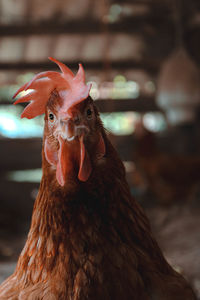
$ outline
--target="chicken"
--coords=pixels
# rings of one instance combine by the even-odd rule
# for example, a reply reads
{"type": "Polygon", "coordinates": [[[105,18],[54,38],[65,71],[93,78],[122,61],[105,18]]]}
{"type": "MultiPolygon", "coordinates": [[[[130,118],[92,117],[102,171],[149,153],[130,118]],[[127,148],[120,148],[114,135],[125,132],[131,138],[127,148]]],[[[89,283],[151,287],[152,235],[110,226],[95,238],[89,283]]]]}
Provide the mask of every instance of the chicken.
{"type": "Polygon", "coordinates": [[[182,299],[189,300],[196,299],[192,290],[183,277],[174,271],[169,265],[163,256],[160,249],[152,235],[149,223],[144,213],[138,203],[132,199],[125,177],[125,169],[117,153],[109,141],[102,125],[98,111],[89,94],[90,86],[84,83],[84,72],[81,64],[76,76],[62,63],[52,59],[60,68],[62,72],[46,72],[38,74],[28,83],[18,90],[17,94],[21,91],[31,89],[30,93],[18,99],[16,103],[31,101],[22,113],[22,117],[32,118],[45,112],[45,123],[42,155],[43,159],[42,165],[43,173],[38,195],[34,206],[31,225],[27,240],[18,261],[15,272],[0,286],[0,300],[23,300],[83,300],[87,299],[94,300],[145,300],[149,299],[162,300],[182,299]]]}
{"type": "Polygon", "coordinates": [[[200,156],[182,155],[171,154],[159,151],[158,147],[156,144],[156,138],[155,134],[147,130],[140,121],[136,125],[135,135],[136,139],[136,146],[134,152],[134,161],[136,162],[137,168],[143,175],[148,185],[149,189],[156,197],[158,201],[164,204],[169,204],[181,202],[189,200],[194,197],[200,182],[200,156]]]}

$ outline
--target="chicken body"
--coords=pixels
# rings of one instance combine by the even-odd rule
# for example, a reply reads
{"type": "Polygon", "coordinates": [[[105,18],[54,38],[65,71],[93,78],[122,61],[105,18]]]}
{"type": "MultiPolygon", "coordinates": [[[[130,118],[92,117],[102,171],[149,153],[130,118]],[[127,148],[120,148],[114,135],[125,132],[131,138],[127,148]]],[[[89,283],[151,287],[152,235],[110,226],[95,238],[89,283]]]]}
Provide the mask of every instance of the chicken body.
{"type": "Polygon", "coordinates": [[[109,149],[107,156],[98,168],[98,176],[94,176],[90,183],[80,186],[77,191],[62,193],[57,190],[51,190],[52,179],[43,177],[39,193],[34,209],[32,223],[27,242],[19,259],[16,271],[0,288],[0,299],[74,299],[102,299],[133,299],[137,300],[156,299],[163,300],[174,299],[195,299],[192,291],[182,277],[172,270],[163,257],[155,241],[152,237],[148,221],[137,202],[131,200],[128,187],[125,180],[125,171],[111,144],[106,144],[109,149]]]}
{"type": "Polygon", "coordinates": [[[76,117],[73,122],[77,123],[77,113],[87,124],[88,128],[84,144],[89,158],[81,154],[84,160],[79,161],[76,150],[79,146],[78,140],[64,142],[59,144],[57,137],[58,126],[56,122],[52,124],[52,113],[58,119],[57,111],[58,95],[54,94],[46,108],[43,153],[43,175],[38,195],[34,207],[31,226],[25,246],[19,258],[15,272],[0,287],[0,300],[138,300],[192,300],[196,299],[192,290],[183,277],[174,271],[165,260],[157,244],[152,235],[149,223],[144,213],[136,201],[132,199],[125,177],[124,167],[114,148],[109,141],[101,123],[98,113],[91,99],[87,99],[76,108],[76,117]],[[59,151],[59,147],[63,147],[59,153],[59,160],[67,163],[67,169],[56,169],[57,158],[53,155],[59,151]],[[81,179],[85,179],[88,175],[83,165],[90,165],[92,170],[88,179],[84,181],[77,178],[78,172],[81,179]],[[98,154],[104,152],[104,145],[106,150],[104,156],[98,154]],[[99,147],[100,139],[105,143],[102,147],[102,141],[99,147]],[[45,146],[48,141],[48,149],[45,150],[45,146]],[[66,178],[61,178],[63,173],[66,178]]]}
{"type": "Polygon", "coordinates": [[[180,155],[170,154],[159,151],[158,147],[156,144],[156,138],[154,133],[150,132],[140,124],[140,131],[136,132],[136,147],[134,157],[139,172],[141,172],[146,180],[150,190],[156,197],[158,201],[164,204],[181,203],[192,200],[199,186],[200,180],[200,157],[193,155],[180,155]]]}

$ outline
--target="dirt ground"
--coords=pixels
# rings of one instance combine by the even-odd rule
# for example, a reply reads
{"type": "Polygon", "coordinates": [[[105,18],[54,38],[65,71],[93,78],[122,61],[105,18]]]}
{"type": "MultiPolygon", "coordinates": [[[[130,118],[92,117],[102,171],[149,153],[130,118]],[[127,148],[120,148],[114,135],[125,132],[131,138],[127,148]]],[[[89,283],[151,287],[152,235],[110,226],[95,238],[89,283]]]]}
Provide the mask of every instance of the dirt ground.
{"type": "Polygon", "coordinates": [[[151,222],[152,228],[157,240],[163,251],[165,256],[170,264],[188,280],[193,287],[199,300],[200,298],[200,207],[195,206],[191,207],[191,206],[186,205],[182,207],[178,206],[174,206],[169,209],[168,208],[158,207],[152,208],[147,211],[148,216],[151,222]]]}
{"type": "MultiPolygon", "coordinates": [[[[199,299],[200,299],[200,205],[187,206],[189,205],[179,206],[165,207],[157,205],[153,207],[149,207],[145,209],[151,222],[153,231],[163,251],[166,258],[175,269],[186,277],[193,287],[199,299]]],[[[23,235],[16,235],[14,236],[0,233],[0,282],[1,282],[12,273],[15,267],[18,256],[24,244],[26,237],[25,233],[28,229],[27,224],[23,229],[23,235]]]]}

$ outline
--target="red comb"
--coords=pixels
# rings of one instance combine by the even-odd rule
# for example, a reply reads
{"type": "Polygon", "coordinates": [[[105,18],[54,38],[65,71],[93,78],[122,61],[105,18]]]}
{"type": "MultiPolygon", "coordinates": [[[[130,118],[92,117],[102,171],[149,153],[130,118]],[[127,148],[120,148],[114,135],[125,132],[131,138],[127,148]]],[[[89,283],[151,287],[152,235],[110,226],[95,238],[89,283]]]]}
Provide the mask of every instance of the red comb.
{"type": "Polygon", "coordinates": [[[14,104],[25,102],[30,102],[26,107],[23,112],[21,116],[22,118],[25,117],[29,119],[33,118],[44,113],[46,104],[48,101],[52,92],[56,89],[63,101],[62,111],[67,113],[70,108],[79,103],[88,97],[91,85],[85,85],[85,74],[83,68],[81,64],[79,64],[79,69],[75,77],[69,68],[65,65],[57,60],[53,58],[49,57],[49,59],[56,63],[60,67],[61,72],[48,71],[39,73],[34,76],[32,80],[20,87],[13,97],[14,99],[21,91],[33,90],[18,99],[14,104]]]}

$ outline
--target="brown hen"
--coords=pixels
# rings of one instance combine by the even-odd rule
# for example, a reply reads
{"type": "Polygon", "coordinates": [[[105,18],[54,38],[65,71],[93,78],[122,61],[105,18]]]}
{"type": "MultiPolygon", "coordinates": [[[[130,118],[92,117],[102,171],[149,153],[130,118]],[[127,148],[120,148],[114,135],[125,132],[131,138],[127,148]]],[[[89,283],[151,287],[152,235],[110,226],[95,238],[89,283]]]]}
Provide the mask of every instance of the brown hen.
{"type": "MultiPolygon", "coordinates": [[[[118,155],[108,139],[93,101],[88,95],[89,91],[85,93],[77,82],[80,95],[74,97],[73,84],[66,86],[66,91],[62,91],[65,85],[59,86],[59,78],[51,72],[39,76],[21,89],[34,88],[39,90],[41,84],[56,80],[53,90],[49,89],[46,96],[39,101],[47,101],[43,107],[34,101],[29,104],[29,109],[25,111],[23,116],[32,117],[45,111],[45,123],[42,156],[43,160],[42,166],[43,174],[38,195],[34,207],[31,226],[25,246],[19,258],[15,272],[0,287],[0,300],[86,300],[151,300],[189,300],[196,299],[192,290],[183,277],[174,271],[166,261],[152,235],[149,223],[143,211],[136,201],[132,199],[125,177],[124,167],[118,155]],[[69,89],[70,93],[64,93],[69,89]]],[[[30,96],[25,96],[21,101],[32,100],[30,96]]],[[[60,64],[63,72],[64,66],[60,64]]]]}

